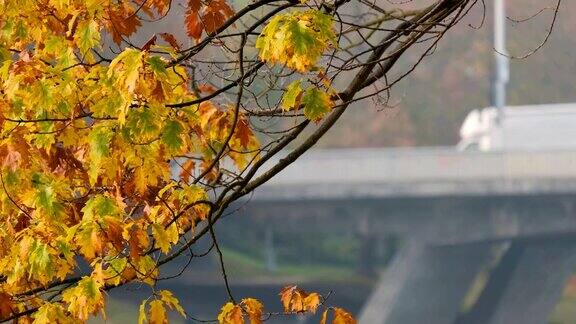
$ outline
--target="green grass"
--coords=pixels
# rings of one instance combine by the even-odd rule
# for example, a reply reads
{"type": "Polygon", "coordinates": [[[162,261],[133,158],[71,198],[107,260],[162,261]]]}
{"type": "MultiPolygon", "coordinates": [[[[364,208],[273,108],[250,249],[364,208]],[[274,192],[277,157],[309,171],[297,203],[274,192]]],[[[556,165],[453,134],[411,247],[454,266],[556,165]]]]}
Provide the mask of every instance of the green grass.
{"type": "Polygon", "coordinates": [[[349,267],[314,264],[284,264],[279,261],[276,271],[270,272],[266,269],[264,260],[258,259],[235,251],[230,249],[222,248],[224,260],[227,271],[231,276],[242,277],[276,277],[280,276],[291,277],[296,277],[303,281],[331,281],[331,282],[344,280],[348,281],[352,278],[357,277],[354,269],[349,267]]]}
{"type": "Polygon", "coordinates": [[[227,248],[222,248],[222,252],[224,257],[224,263],[228,272],[232,275],[239,276],[243,277],[249,275],[263,275],[267,273],[263,261],[257,259],[227,248]]]}
{"type": "Polygon", "coordinates": [[[549,324],[571,324],[576,323],[576,297],[568,297],[564,296],[557,305],[550,319],[549,324]]]}

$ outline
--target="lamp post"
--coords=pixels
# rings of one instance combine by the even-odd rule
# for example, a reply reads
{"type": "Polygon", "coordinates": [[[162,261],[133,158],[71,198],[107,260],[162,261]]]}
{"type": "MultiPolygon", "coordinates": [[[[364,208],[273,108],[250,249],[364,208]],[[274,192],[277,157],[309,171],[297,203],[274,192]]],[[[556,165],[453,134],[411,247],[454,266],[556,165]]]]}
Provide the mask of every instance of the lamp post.
{"type": "Polygon", "coordinates": [[[506,47],[506,15],[505,0],[494,0],[494,44],[495,66],[495,73],[493,81],[493,92],[492,105],[497,108],[498,112],[497,123],[500,124],[503,122],[503,109],[506,105],[506,89],[509,79],[509,64],[508,53],[506,47]]]}

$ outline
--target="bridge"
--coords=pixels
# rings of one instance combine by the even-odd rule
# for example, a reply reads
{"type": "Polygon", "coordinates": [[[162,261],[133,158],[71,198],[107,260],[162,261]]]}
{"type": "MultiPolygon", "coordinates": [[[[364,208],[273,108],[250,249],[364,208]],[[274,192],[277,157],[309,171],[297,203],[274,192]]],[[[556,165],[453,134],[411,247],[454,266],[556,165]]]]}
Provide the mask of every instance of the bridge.
{"type": "Polygon", "coordinates": [[[452,148],[423,148],[419,149],[359,149],[311,151],[255,192],[243,212],[290,226],[305,217],[314,217],[319,224],[358,228],[367,238],[392,234],[403,238],[404,243],[371,295],[359,317],[360,324],[484,324],[509,323],[538,324],[545,323],[560,296],[566,281],[576,268],[576,152],[564,150],[487,152],[458,151],[452,148]]]}

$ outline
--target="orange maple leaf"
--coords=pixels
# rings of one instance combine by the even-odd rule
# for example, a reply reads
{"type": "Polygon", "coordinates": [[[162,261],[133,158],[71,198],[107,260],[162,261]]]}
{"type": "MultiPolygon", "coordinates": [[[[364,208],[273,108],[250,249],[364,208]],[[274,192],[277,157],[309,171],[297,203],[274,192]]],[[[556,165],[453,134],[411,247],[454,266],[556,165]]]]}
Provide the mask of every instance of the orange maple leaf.
{"type": "Polygon", "coordinates": [[[124,36],[129,36],[136,32],[141,23],[139,18],[133,7],[127,2],[123,2],[123,4],[109,9],[108,12],[109,19],[106,24],[107,29],[109,30],[112,35],[113,41],[118,45],[121,43],[124,36]]]}
{"type": "Polygon", "coordinates": [[[236,128],[235,135],[240,141],[240,143],[243,148],[247,148],[250,142],[250,140],[253,135],[252,130],[251,130],[247,119],[241,117],[238,121],[236,128]]]}
{"type": "Polygon", "coordinates": [[[4,319],[6,318],[13,313],[13,303],[11,298],[8,294],[4,293],[0,293],[0,319],[4,319]]]}
{"type": "Polygon", "coordinates": [[[182,166],[182,170],[180,174],[180,178],[185,182],[187,183],[192,175],[193,175],[193,171],[196,165],[195,161],[191,159],[188,159],[182,166]]]}
{"type": "Polygon", "coordinates": [[[191,10],[188,10],[186,14],[185,22],[186,26],[186,30],[189,37],[198,41],[200,39],[203,32],[203,26],[200,20],[198,13],[191,10]]]}
{"type": "Polygon", "coordinates": [[[167,33],[163,32],[165,33],[160,33],[161,38],[166,42],[170,44],[173,48],[179,51],[181,48],[180,44],[178,42],[173,34],[167,33]]]}
{"type": "Polygon", "coordinates": [[[210,0],[204,4],[199,0],[189,0],[187,8],[185,22],[188,36],[198,41],[201,37],[204,30],[210,35],[215,32],[235,13],[231,6],[226,1],[220,0],[210,0]]]}
{"type": "Polygon", "coordinates": [[[296,286],[286,286],[280,293],[281,299],[285,312],[310,312],[315,313],[317,309],[320,304],[321,299],[319,293],[309,293],[301,289],[296,286]]]}

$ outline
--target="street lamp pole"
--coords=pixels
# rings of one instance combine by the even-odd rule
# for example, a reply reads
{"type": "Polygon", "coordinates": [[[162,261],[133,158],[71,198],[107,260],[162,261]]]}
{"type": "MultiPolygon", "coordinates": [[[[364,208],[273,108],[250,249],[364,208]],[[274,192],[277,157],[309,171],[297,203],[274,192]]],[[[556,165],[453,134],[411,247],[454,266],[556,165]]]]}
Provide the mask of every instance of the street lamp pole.
{"type": "Polygon", "coordinates": [[[503,122],[503,109],[506,105],[506,89],[509,79],[509,64],[508,53],[506,47],[506,15],[505,0],[494,0],[494,44],[495,66],[495,74],[493,88],[493,97],[492,101],[493,106],[497,108],[498,112],[498,122],[499,124],[503,122]]]}

